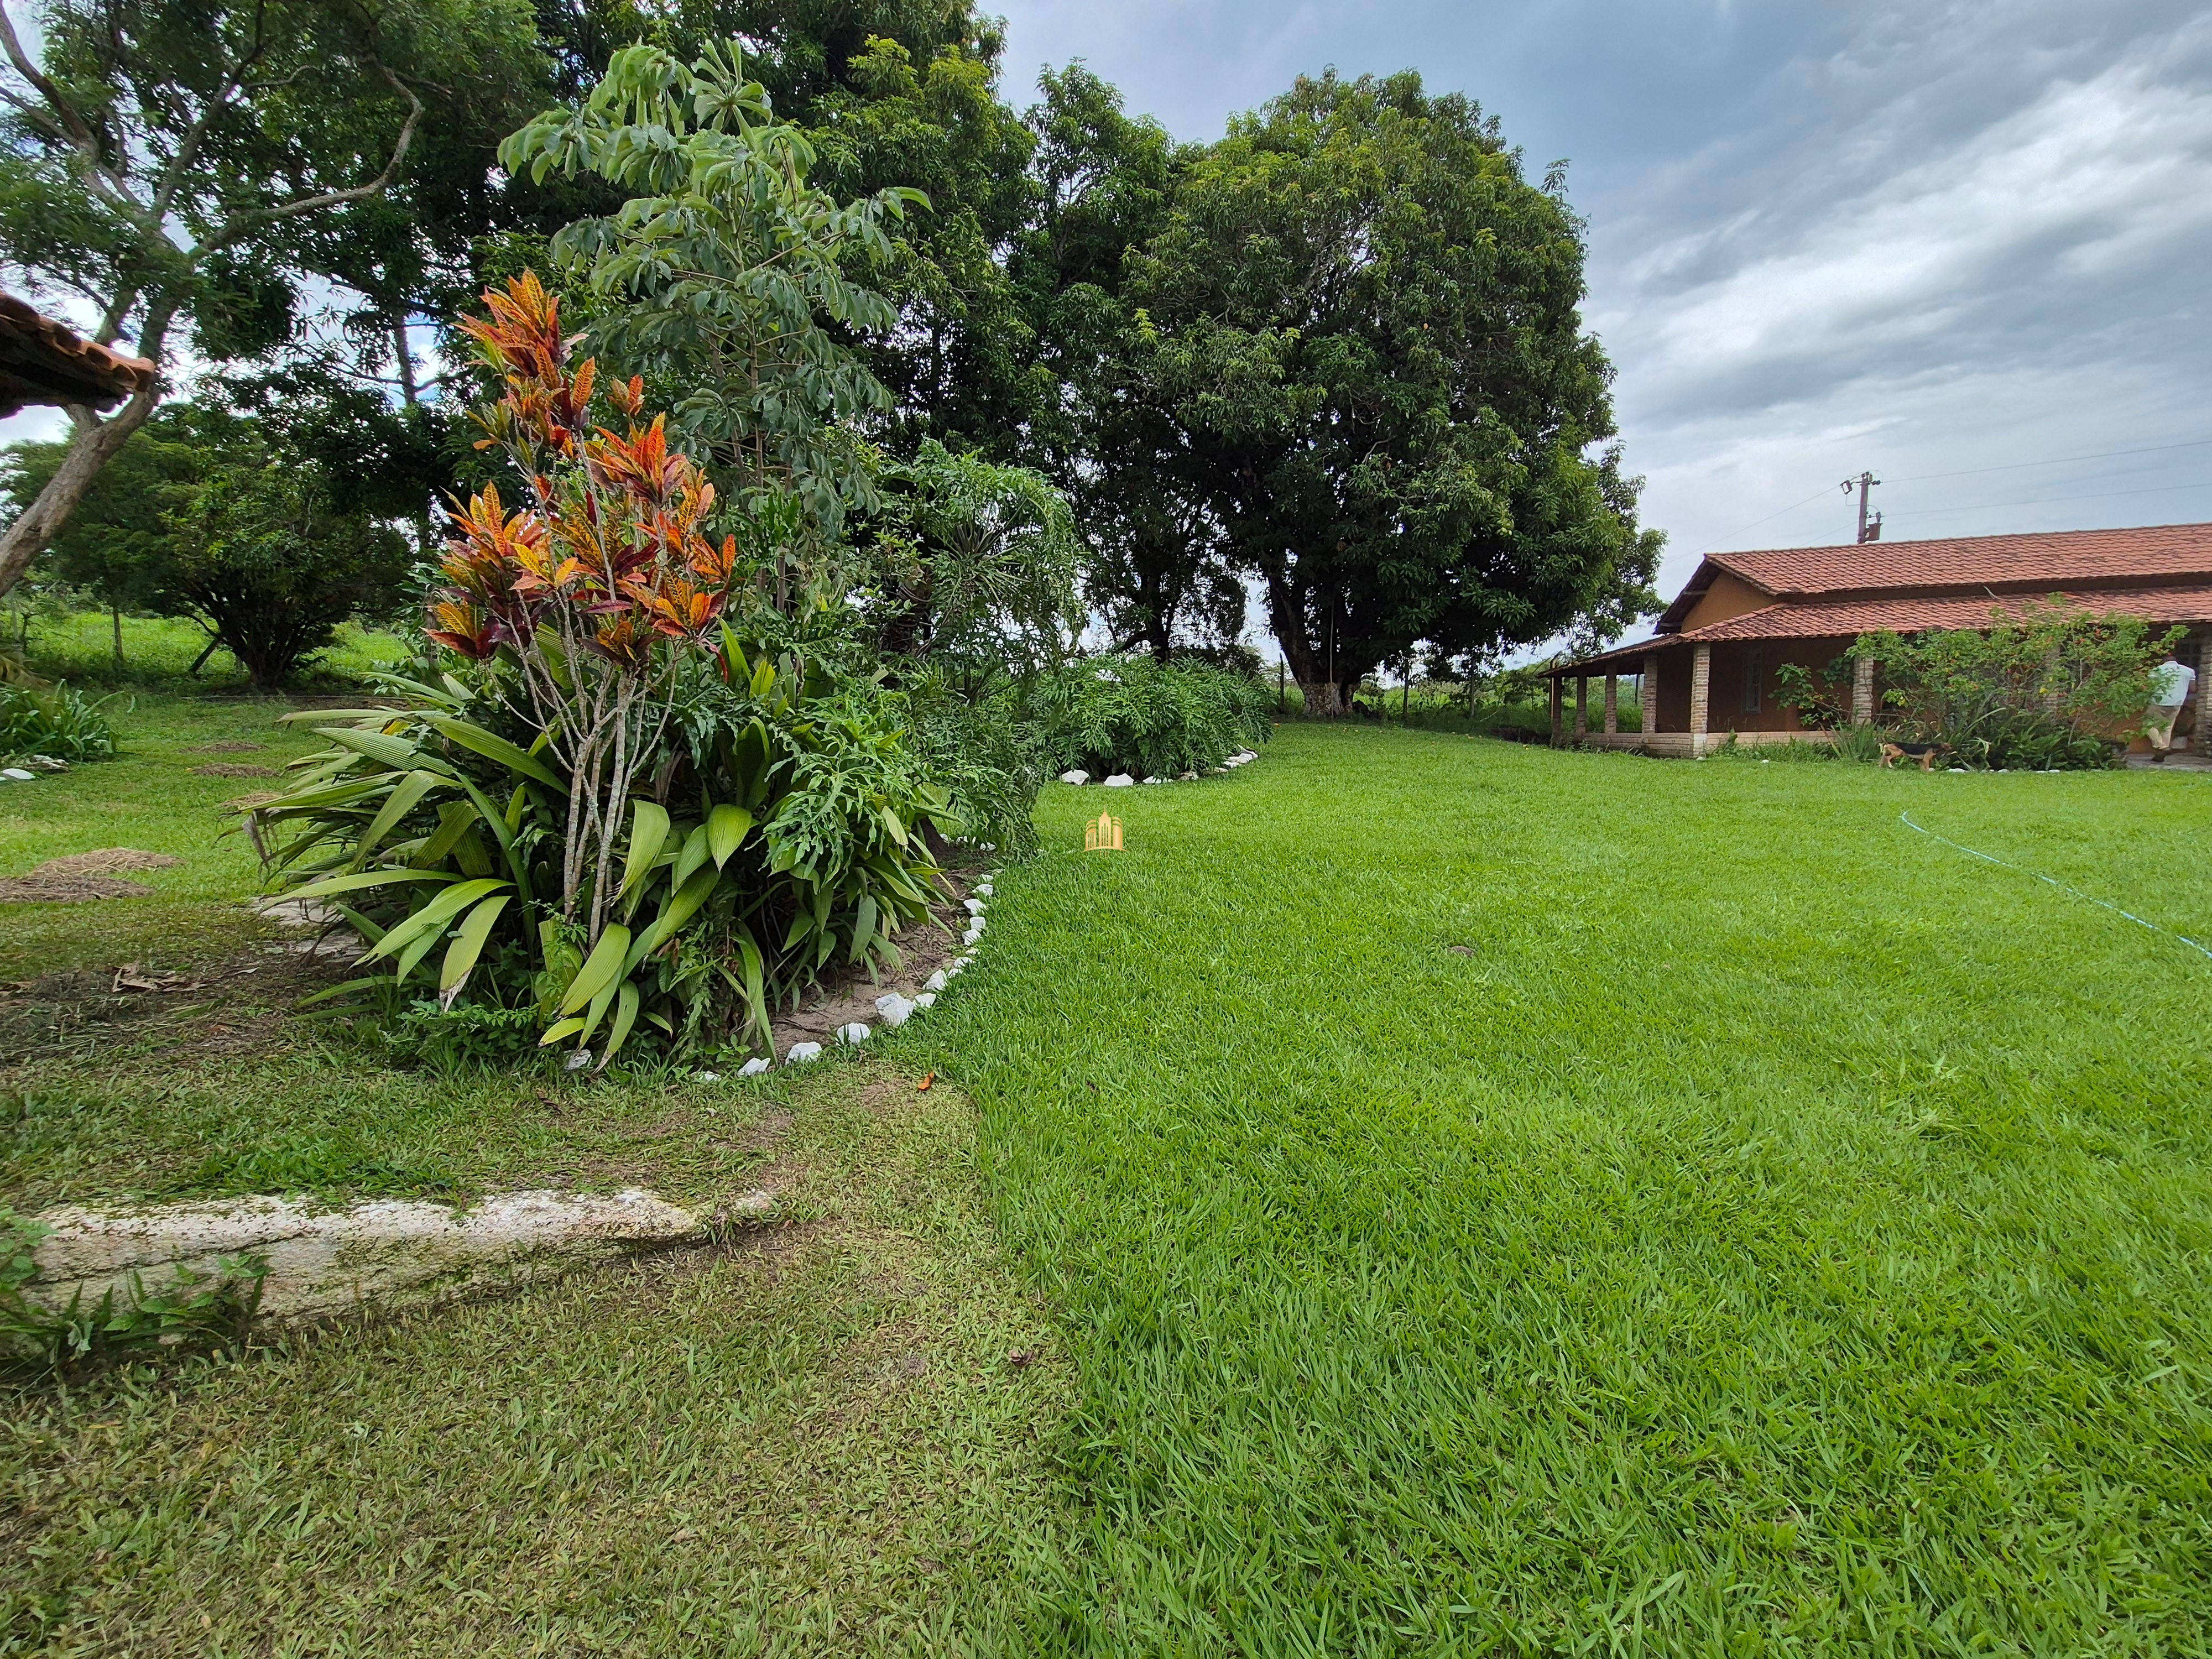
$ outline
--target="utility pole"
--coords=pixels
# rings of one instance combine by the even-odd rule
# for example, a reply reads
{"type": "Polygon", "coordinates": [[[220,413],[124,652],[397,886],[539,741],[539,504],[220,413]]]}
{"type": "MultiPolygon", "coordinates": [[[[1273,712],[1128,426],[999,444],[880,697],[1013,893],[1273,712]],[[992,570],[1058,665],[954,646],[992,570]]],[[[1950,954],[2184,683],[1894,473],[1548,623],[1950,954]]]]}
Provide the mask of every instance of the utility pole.
{"type": "Polygon", "coordinates": [[[1881,513],[1876,512],[1869,521],[1868,508],[1869,489],[1883,482],[1868,471],[1863,471],[1856,480],[1848,478],[1842,482],[1841,489],[1848,496],[1856,487],[1858,495],[1856,543],[1861,544],[1880,540],[1882,523],[1881,513]]]}

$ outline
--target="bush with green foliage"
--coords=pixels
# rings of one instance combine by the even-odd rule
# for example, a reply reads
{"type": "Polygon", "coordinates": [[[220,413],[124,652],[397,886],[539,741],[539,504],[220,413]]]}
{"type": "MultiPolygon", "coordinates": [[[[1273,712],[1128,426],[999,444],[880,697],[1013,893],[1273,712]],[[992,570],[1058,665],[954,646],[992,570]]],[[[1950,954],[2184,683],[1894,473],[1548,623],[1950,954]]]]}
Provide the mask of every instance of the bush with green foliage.
{"type": "Polygon", "coordinates": [[[1161,664],[1146,654],[1079,659],[1040,678],[1030,694],[1030,705],[1049,763],[1055,770],[1076,767],[1098,776],[1116,773],[1167,777],[1211,769],[1238,750],[1267,739],[1272,732],[1276,692],[1255,678],[1188,659],[1161,664]]]}
{"type": "Polygon", "coordinates": [[[1892,633],[1861,636],[1850,655],[1874,659],[1883,686],[1881,699],[1899,736],[1943,744],[1956,764],[1977,768],[2024,769],[2103,768],[2115,764],[2151,700],[2151,670],[2185,631],[2177,628],[2154,634],[2150,624],[2132,617],[2096,614],[2055,599],[2017,616],[1995,611],[1988,629],[1934,630],[1910,636],[1892,633]]]}
{"type": "Polygon", "coordinates": [[[103,708],[107,699],[90,700],[64,684],[44,689],[26,683],[0,681],[0,760],[12,762],[39,756],[74,763],[112,758],[115,752],[114,735],[103,708]]]}

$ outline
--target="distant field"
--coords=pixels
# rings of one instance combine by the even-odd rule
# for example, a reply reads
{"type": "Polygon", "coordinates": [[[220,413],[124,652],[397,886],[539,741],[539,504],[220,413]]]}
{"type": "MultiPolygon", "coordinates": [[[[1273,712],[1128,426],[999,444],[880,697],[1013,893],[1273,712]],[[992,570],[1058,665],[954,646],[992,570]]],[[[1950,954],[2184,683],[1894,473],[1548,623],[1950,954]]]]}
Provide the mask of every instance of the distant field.
{"type": "MultiPolygon", "coordinates": [[[[45,678],[98,686],[138,686],[198,691],[243,690],[247,677],[227,651],[217,649],[194,679],[187,672],[208,644],[205,632],[185,620],[127,616],[123,620],[123,660],[117,664],[112,618],[105,612],[73,612],[64,616],[35,616],[29,626],[28,659],[33,670],[45,678]]],[[[339,628],[337,645],[310,661],[303,680],[355,681],[374,670],[401,667],[406,660],[406,647],[396,635],[349,623],[339,628]]]]}

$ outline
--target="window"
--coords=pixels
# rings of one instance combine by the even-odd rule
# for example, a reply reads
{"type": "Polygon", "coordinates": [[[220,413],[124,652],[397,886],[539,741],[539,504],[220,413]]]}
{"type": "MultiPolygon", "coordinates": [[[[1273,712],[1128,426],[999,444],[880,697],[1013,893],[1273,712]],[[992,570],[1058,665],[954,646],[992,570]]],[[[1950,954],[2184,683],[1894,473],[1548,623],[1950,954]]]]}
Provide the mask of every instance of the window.
{"type": "Polygon", "coordinates": [[[1762,654],[1759,647],[1752,647],[1747,654],[1743,709],[1747,713],[1756,714],[1761,711],[1762,654]]]}

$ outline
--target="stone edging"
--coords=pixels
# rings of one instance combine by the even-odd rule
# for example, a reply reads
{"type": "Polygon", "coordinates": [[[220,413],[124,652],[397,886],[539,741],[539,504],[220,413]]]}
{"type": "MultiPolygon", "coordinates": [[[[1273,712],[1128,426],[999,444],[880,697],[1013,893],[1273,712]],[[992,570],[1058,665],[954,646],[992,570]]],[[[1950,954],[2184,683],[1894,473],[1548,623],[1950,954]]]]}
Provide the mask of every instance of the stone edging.
{"type": "MultiPolygon", "coordinates": [[[[1115,774],[1100,781],[1100,787],[1133,787],[1139,783],[1149,786],[1199,780],[1201,775],[1190,771],[1174,778],[1148,776],[1139,780],[1127,773],[1115,774]]],[[[1221,776],[1260,757],[1256,750],[1239,750],[1227,758],[1221,766],[1209,769],[1203,776],[1221,776]]],[[[1083,787],[1091,783],[1090,774],[1079,769],[1072,769],[1058,775],[1058,781],[1075,787],[1083,787]]]]}
{"type": "MultiPolygon", "coordinates": [[[[963,951],[948,964],[930,975],[920,994],[910,999],[895,992],[876,999],[878,1023],[883,1030],[895,1030],[915,1014],[930,1008],[957,975],[974,960],[985,927],[986,901],[993,896],[997,870],[987,872],[963,902],[970,922],[962,939],[963,951]]],[[[782,1060],[785,1066],[804,1064],[819,1059],[825,1051],[822,1042],[801,1042],[792,1044],[782,1060]]],[[[859,1021],[840,1027],[836,1038],[839,1046],[858,1046],[868,1041],[875,1029],[859,1021]]],[[[775,1063],[769,1057],[757,1056],[747,1060],[737,1074],[744,1079],[769,1073],[775,1063]]]]}

